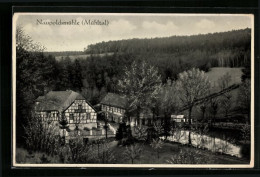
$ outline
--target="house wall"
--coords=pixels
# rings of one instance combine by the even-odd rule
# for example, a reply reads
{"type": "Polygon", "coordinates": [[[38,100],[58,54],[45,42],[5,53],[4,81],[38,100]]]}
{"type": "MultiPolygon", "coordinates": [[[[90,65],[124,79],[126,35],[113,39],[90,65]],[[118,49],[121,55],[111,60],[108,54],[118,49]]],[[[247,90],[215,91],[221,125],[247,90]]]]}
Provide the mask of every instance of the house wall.
{"type": "Polygon", "coordinates": [[[78,125],[80,129],[84,129],[86,127],[90,129],[92,129],[92,127],[97,127],[97,114],[93,108],[84,100],[75,100],[71,105],[71,106],[66,109],[65,112],[65,116],[69,124],[69,126],[72,130],[73,129],[77,126],[74,124],[77,124],[78,125]]]}
{"type": "Polygon", "coordinates": [[[107,105],[101,104],[101,110],[104,111],[109,120],[110,121],[114,121],[118,123],[121,122],[124,116],[125,110],[121,108],[113,106],[109,106],[107,105]],[[109,114],[110,113],[112,114],[109,114]]]}
{"type": "Polygon", "coordinates": [[[58,115],[58,111],[42,111],[40,112],[36,112],[36,115],[40,117],[43,121],[57,121],[59,120],[58,115]]]}
{"type": "Polygon", "coordinates": [[[118,107],[110,106],[102,104],[101,106],[101,110],[105,112],[109,112],[119,116],[123,116],[125,112],[125,110],[123,109],[118,107]]]}

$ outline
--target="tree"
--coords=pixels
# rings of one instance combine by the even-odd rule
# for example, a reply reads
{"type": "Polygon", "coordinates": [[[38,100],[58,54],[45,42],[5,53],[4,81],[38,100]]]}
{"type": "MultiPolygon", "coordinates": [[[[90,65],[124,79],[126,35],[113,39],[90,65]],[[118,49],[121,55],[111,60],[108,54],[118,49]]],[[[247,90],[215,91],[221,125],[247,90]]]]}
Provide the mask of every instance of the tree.
{"type": "Polygon", "coordinates": [[[166,139],[169,134],[170,130],[170,124],[171,114],[176,111],[179,105],[179,101],[177,96],[176,91],[175,83],[169,79],[168,79],[166,84],[161,88],[161,93],[160,91],[159,98],[160,108],[164,115],[164,119],[163,124],[164,134],[166,139]]]}
{"type": "Polygon", "coordinates": [[[141,158],[142,150],[142,146],[141,146],[138,144],[133,144],[129,146],[126,146],[126,148],[124,152],[123,153],[124,157],[125,155],[126,160],[131,160],[131,163],[134,164],[134,160],[140,159],[141,158]]]}
{"type": "Polygon", "coordinates": [[[212,122],[215,123],[216,116],[219,109],[219,102],[218,98],[213,98],[211,99],[210,100],[210,105],[209,110],[213,118],[212,122]]]}
{"type": "Polygon", "coordinates": [[[119,127],[116,133],[116,140],[118,140],[122,142],[124,144],[122,145],[131,144],[132,140],[133,139],[130,125],[126,125],[126,124],[127,123],[123,122],[119,124],[119,127]]]}
{"type": "Polygon", "coordinates": [[[72,81],[71,79],[73,89],[76,91],[81,91],[81,90],[83,86],[82,79],[83,81],[82,72],[81,66],[78,59],[76,59],[73,64],[72,69],[72,81]]]}
{"type": "Polygon", "coordinates": [[[247,141],[250,141],[250,125],[245,124],[245,125],[242,126],[241,131],[242,139],[244,140],[244,144],[246,144],[247,141]]]}
{"type": "Polygon", "coordinates": [[[70,139],[68,144],[70,155],[69,153],[72,163],[81,163],[92,162],[94,158],[93,152],[90,145],[85,145],[83,141],[81,136],[77,135],[74,139],[70,139]]]}
{"type": "Polygon", "coordinates": [[[146,128],[137,126],[135,126],[134,129],[135,137],[139,140],[145,140],[147,136],[146,128]]]}
{"type": "MultiPolygon", "coordinates": [[[[178,79],[176,83],[179,96],[180,99],[183,104],[183,105],[188,107],[188,120],[190,127],[191,125],[191,119],[192,109],[196,100],[208,94],[210,86],[210,81],[209,83],[208,78],[205,74],[204,71],[200,71],[199,69],[192,68],[194,69],[192,69],[179,74],[178,79]]],[[[191,140],[190,133],[189,131],[189,144],[191,144],[191,140]]]]}
{"type": "Polygon", "coordinates": [[[231,76],[229,72],[227,72],[227,73],[223,75],[223,76],[218,79],[218,84],[221,90],[223,90],[229,86],[231,81],[231,76]]]}
{"type": "Polygon", "coordinates": [[[238,103],[240,107],[242,112],[246,114],[247,114],[247,119],[246,121],[248,125],[250,122],[250,112],[251,96],[251,83],[249,79],[245,79],[245,80],[240,86],[238,96],[238,103]]]}
{"type": "Polygon", "coordinates": [[[43,121],[41,117],[31,114],[33,116],[32,118],[28,118],[27,123],[24,127],[25,134],[24,132],[25,147],[30,151],[41,151],[51,155],[56,154],[59,148],[59,141],[57,133],[59,128],[56,126],[54,122],[49,122],[43,121]]]}
{"type": "Polygon", "coordinates": [[[98,153],[96,152],[95,151],[96,149],[97,151],[97,148],[93,149],[93,147],[92,150],[94,150],[94,152],[95,156],[94,156],[98,163],[104,163],[102,164],[110,163],[114,163],[116,159],[115,158],[114,152],[110,149],[108,141],[102,141],[101,146],[98,153]]]}
{"type": "Polygon", "coordinates": [[[201,113],[201,116],[200,121],[203,122],[207,122],[206,118],[205,120],[205,115],[210,106],[209,107],[210,101],[209,99],[203,99],[201,103],[200,103],[196,106],[197,110],[201,113]]]}
{"type": "Polygon", "coordinates": [[[65,136],[66,129],[68,128],[68,122],[65,116],[65,113],[63,112],[58,114],[59,119],[60,129],[62,129],[63,133],[62,138],[63,142],[61,143],[65,144],[65,140],[66,136],[65,138],[66,134],[65,136]],[[61,113],[61,117],[60,119],[60,115],[61,113]]]}
{"type": "Polygon", "coordinates": [[[44,94],[46,91],[51,90],[55,87],[56,81],[56,60],[52,57],[48,57],[44,56],[43,51],[46,49],[41,44],[35,43],[31,37],[24,33],[23,27],[17,27],[16,32],[16,90],[16,94],[17,106],[16,104],[17,115],[16,119],[18,136],[17,137],[17,141],[23,143],[22,138],[24,132],[22,126],[27,124],[28,117],[30,118],[34,117],[30,114],[33,108],[34,102],[37,97],[44,94]]]}
{"type": "Polygon", "coordinates": [[[157,139],[153,139],[152,143],[150,144],[153,149],[156,150],[157,154],[157,158],[159,159],[159,156],[160,150],[163,146],[163,141],[159,138],[157,139]]]}
{"type": "Polygon", "coordinates": [[[140,113],[141,109],[147,109],[151,108],[153,104],[152,100],[154,100],[158,95],[160,89],[161,83],[161,78],[156,68],[152,66],[149,65],[145,62],[138,63],[134,61],[131,65],[131,66],[126,68],[123,76],[121,80],[118,81],[118,86],[120,93],[121,93],[126,97],[128,104],[127,112],[136,112],[136,116],[139,123],[140,121],[140,113]]]}
{"type": "Polygon", "coordinates": [[[225,117],[227,120],[228,116],[228,115],[231,109],[232,103],[231,105],[232,101],[231,103],[232,95],[230,93],[226,93],[222,95],[221,104],[224,110],[225,117]]]}
{"type": "Polygon", "coordinates": [[[251,65],[250,60],[247,60],[245,64],[245,68],[242,69],[243,74],[242,74],[241,78],[242,82],[243,82],[248,79],[250,80],[251,78],[251,65]]]}

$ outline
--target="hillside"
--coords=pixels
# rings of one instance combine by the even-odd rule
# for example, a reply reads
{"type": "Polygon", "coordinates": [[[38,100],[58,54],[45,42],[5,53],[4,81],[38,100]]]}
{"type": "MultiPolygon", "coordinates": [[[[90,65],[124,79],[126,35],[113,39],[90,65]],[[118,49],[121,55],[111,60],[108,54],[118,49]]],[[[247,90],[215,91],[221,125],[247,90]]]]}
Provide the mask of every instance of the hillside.
{"type": "Polygon", "coordinates": [[[74,61],[76,59],[86,59],[91,57],[92,56],[97,57],[97,56],[101,57],[108,56],[112,55],[114,53],[110,53],[96,54],[92,54],[94,55],[88,54],[78,54],[72,55],[74,54],[70,55],[68,52],[67,54],[63,55],[65,54],[62,54],[55,56],[55,58],[58,62],[59,61],[63,59],[68,58],[72,61],[74,61]]]}
{"type": "Polygon", "coordinates": [[[143,39],[131,39],[114,41],[102,42],[95,44],[90,45],[86,47],[85,52],[89,54],[106,53],[112,52],[113,53],[132,53],[135,55],[142,57],[150,57],[153,61],[155,56],[157,60],[168,60],[170,58],[178,63],[184,63],[190,65],[196,65],[200,64],[200,67],[208,68],[213,67],[239,67],[244,66],[246,61],[250,59],[251,39],[251,30],[247,28],[242,30],[235,30],[226,32],[205,34],[201,35],[185,36],[175,36],[159,38],[143,39]]]}
{"type": "Polygon", "coordinates": [[[231,78],[229,85],[238,84],[242,83],[241,82],[241,77],[243,73],[242,72],[242,68],[232,68],[218,67],[214,67],[210,69],[208,73],[207,71],[206,74],[208,77],[211,83],[212,88],[216,91],[220,90],[219,83],[218,83],[222,76],[223,77],[226,73],[230,74],[231,78]]]}

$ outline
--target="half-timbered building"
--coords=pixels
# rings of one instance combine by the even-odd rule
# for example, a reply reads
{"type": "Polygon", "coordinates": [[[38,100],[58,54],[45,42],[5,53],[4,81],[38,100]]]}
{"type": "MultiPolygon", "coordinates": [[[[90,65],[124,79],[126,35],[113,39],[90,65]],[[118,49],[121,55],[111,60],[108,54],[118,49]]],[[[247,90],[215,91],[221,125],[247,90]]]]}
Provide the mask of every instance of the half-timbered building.
{"type": "MultiPolygon", "coordinates": [[[[125,97],[118,94],[113,93],[109,93],[100,101],[101,110],[109,121],[113,121],[119,123],[123,121],[123,120],[129,123],[125,116],[125,113],[127,104],[127,100],[125,97]]],[[[131,116],[130,119],[130,125],[134,126],[135,125],[147,125],[151,124],[152,120],[152,114],[150,110],[141,110],[140,115],[140,120],[137,119],[136,116],[131,116]]]]}
{"type": "Polygon", "coordinates": [[[36,100],[35,110],[35,114],[43,120],[48,122],[53,121],[58,122],[62,115],[67,120],[69,129],[74,130],[77,126],[77,129],[81,129],[88,128],[88,129],[97,128],[97,114],[95,110],[87,100],[80,94],[73,91],[70,90],[66,91],[49,91],[46,95],[38,97],[36,100]]]}

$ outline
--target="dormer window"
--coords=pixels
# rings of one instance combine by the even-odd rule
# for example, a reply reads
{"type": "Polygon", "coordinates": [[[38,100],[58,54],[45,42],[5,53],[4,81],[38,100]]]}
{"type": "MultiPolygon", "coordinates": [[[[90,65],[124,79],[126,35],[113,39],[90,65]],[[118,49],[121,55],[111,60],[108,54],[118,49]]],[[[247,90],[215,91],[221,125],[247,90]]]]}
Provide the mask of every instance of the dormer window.
{"type": "Polygon", "coordinates": [[[82,110],[82,105],[80,103],[78,106],[78,110],[82,110]]]}

